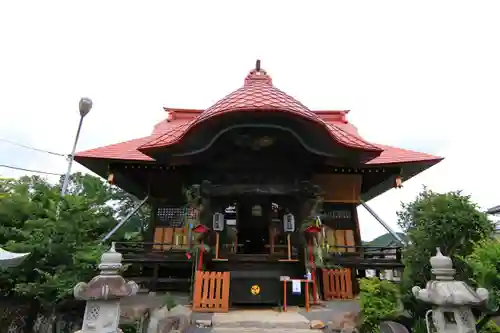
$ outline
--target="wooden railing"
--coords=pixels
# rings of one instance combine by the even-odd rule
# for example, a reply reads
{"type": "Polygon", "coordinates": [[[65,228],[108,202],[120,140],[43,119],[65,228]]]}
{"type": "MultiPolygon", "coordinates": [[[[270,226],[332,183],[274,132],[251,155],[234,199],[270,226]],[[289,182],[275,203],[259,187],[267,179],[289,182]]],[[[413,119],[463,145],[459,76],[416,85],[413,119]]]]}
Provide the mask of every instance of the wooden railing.
{"type": "Polygon", "coordinates": [[[193,300],[193,311],[198,312],[228,312],[229,308],[230,272],[207,272],[197,271],[195,277],[195,282],[193,300]]]}
{"type": "Polygon", "coordinates": [[[189,257],[187,254],[188,250],[187,246],[168,243],[146,242],[116,242],[115,245],[116,251],[122,254],[125,262],[173,262],[171,261],[180,262],[189,262],[189,257]]]}
{"type": "Polygon", "coordinates": [[[339,299],[353,299],[354,297],[352,282],[352,269],[348,268],[343,268],[339,269],[322,269],[323,293],[326,300],[339,299]]]}
{"type": "Polygon", "coordinates": [[[403,267],[402,258],[402,247],[398,246],[381,247],[365,246],[336,246],[335,248],[341,248],[345,250],[341,252],[333,250],[324,256],[324,260],[329,263],[338,265],[343,267],[375,269],[378,268],[399,268],[403,267]]]}

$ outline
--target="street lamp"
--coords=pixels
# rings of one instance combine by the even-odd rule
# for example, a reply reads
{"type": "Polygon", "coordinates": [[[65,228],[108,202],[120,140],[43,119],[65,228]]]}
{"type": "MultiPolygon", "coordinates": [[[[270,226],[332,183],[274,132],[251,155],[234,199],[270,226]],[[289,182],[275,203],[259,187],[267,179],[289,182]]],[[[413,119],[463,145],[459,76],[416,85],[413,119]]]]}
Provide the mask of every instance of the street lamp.
{"type": "Polygon", "coordinates": [[[76,150],[77,144],[79,138],[84,117],[89,113],[93,105],[92,100],[89,98],[85,97],[80,99],[79,104],[79,108],[80,118],[78,128],[76,134],[75,139],[71,153],[68,157],[68,166],[67,171],[65,175],[64,180],[61,191],[61,196],[64,196],[66,193],[70,178],[71,174],[71,170],[76,150]]]}

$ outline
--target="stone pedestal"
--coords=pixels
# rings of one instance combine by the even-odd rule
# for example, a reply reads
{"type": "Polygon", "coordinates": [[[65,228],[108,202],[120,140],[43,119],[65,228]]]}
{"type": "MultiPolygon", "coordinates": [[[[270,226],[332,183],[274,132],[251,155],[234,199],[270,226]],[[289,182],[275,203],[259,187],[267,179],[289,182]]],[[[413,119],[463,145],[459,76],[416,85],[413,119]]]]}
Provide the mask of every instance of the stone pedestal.
{"type": "Polygon", "coordinates": [[[489,294],[487,290],[483,288],[479,288],[475,291],[470,288],[465,282],[454,280],[455,272],[451,258],[442,255],[438,247],[436,256],[432,257],[430,261],[432,268],[431,272],[435,275],[435,279],[428,282],[425,289],[416,286],[411,290],[416,298],[433,305],[433,308],[426,317],[429,326],[431,323],[428,319],[430,314],[433,325],[438,333],[475,333],[475,319],[471,309],[476,306],[481,306],[485,304],[488,298],[489,294]]]}
{"type": "Polygon", "coordinates": [[[113,243],[111,249],[101,256],[101,261],[99,265],[101,272],[88,283],[81,282],[76,285],[74,289],[74,294],[75,298],[87,301],[86,307],[83,320],[83,324],[81,332],[88,333],[111,333],[118,332],[118,328],[120,317],[120,300],[124,297],[132,296],[136,294],[138,290],[138,285],[132,281],[126,282],[118,272],[122,266],[122,255],[116,251],[113,243]]]}

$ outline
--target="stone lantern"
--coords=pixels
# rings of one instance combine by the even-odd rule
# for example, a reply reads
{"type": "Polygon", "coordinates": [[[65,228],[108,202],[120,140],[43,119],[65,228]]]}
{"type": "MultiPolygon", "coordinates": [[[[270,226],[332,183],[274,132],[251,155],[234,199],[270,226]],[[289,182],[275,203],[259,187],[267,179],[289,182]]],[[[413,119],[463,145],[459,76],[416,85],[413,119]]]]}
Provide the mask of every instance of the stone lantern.
{"type": "Polygon", "coordinates": [[[113,243],[110,250],[102,255],[100,265],[99,263],[100,274],[96,276],[88,283],[80,282],[74,288],[74,294],[75,298],[87,301],[81,332],[106,333],[112,333],[117,332],[120,318],[120,299],[128,296],[132,296],[136,294],[138,290],[138,285],[132,281],[126,282],[124,278],[118,273],[122,265],[122,255],[115,250],[115,244],[113,243]]]}
{"type": "Polygon", "coordinates": [[[431,315],[433,325],[438,333],[476,333],[475,327],[476,321],[471,310],[474,307],[485,305],[489,295],[487,290],[483,288],[479,288],[475,291],[462,281],[458,281],[454,280],[455,272],[451,258],[443,255],[438,247],[437,254],[429,260],[432,268],[431,272],[435,275],[435,279],[428,282],[425,289],[416,286],[411,289],[416,298],[425,302],[433,305],[433,309],[428,311],[426,318],[427,326],[429,331],[430,325],[427,315],[431,315]]]}

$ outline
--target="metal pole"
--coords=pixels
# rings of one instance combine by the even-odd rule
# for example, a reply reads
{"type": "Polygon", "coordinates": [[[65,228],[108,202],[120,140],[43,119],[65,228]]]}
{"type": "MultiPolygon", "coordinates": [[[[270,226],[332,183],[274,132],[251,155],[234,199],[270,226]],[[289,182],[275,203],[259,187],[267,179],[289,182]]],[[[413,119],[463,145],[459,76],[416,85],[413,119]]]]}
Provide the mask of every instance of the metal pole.
{"type": "Polygon", "coordinates": [[[385,221],[379,216],[363,201],[361,201],[361,205],[381,224],[396,240],[402,244],[403,244],[403,240],[401,238],[385,221]]]}
{"type": "Polygon", "coordinates": [[[76,153],[76,149],[80,134],[84,117],[85,116],[81,116],[75,138],[73,146],[71,153],[68,157],[69,158],[67,171],[65,175],[63,184],[61,190],[61,196],[65,196],[71,175],[71,171],[75,153],[76,153]]]}
{"type": "Polygon", "coordinates": [[[149,196],[146,196],[134,209],[133,211],[129,213],[126,217],[113,228],[102,240],[102,242],[104,242],[108,239],[121,227],[127,222],[131,219],[131,218],[146,202],[149,198],[149,196]]]}

